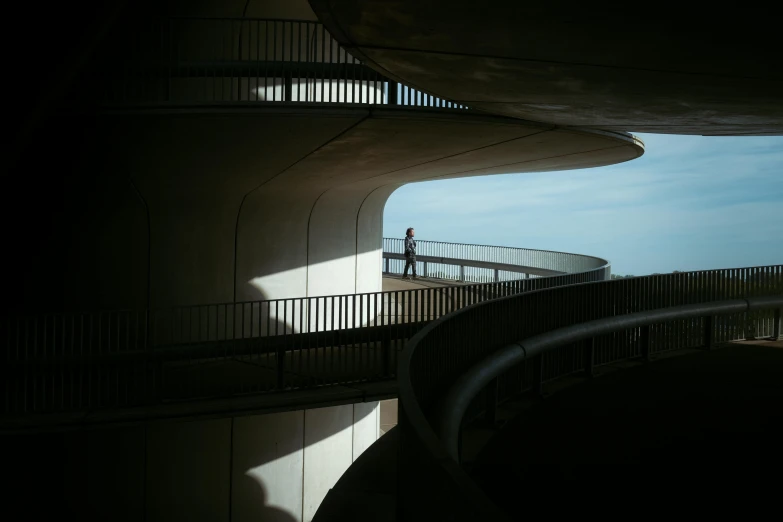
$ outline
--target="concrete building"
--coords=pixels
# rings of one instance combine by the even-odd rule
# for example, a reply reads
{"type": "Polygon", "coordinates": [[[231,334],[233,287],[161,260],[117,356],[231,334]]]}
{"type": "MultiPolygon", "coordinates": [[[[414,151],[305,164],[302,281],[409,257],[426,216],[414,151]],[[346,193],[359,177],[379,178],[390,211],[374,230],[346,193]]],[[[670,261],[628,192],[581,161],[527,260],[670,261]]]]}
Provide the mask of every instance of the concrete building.
{"type": "MultiPolygon", "coordinates": [[[[389,194],[405,183],[470,176],[565,170],[614,164],[640,157],[645,146],[627,130],[652,130],[665,114],[641,116],[652,124],[636,126],[631,105],[619,105],[610,116],[580,119],[600,102],[588,97],[564,119],[547,109],[530,111],[508,102],[499,109],[473,94],[482,70],[469,59],[446,74],[442,61],[409,62],[399,70],[369,51],[375,31],[351,32],[388,23],[366,4],[288,0],[117,2],[77,5],[79,18],[66,24],[57,17],[72,9],[53,5],[36,35],[36,49],[19,48],[11,66],[28,86],[9,117],[15,135],[8,152],[4,213],[9,280],[4,301],[4,354],[8,365],[4,459],[16,480],[14,496],[22,510],[100,520],[311,520],[322,499],[340,476],[379,436],[379,399],[394,396],[393,387],[373,388],[344,377],[329,381],[335,347],[375,359],[382,344],[385,366],[402,342],[426,322],[453,309],[508,292],[534,289],[537,282],[403,295],[382,294],[382,211],[389,194]],[[295,375],[293,365],[312,364],[321,374],[295,375]],[[147,400],[147,379],[166,392],[147,400]],[[260,388],[277,392],[251,404],[260,388]],[[40,68],[40,49],[54,50],[40,68]],[[140,357],[137,367],[115,358],[140,357]],[[195,394],[191,380],[209,384],[195,394]],[[447,85],[424,78],[450,78],[447,85]]],[[[747,122],[747,133],[779,132],[779,93],[759,82],[762,117],[719,115],[731,133],[747,122]]],[[[604,263],[575,270],[538,266],[583,281],[603,279],[609,267],[604,263]]],[[[15,6],[17,20],[38,20],[37,7],[15,6]]],[[[492,82],[521,93],[525,75],[492,82]]],[[[559,72],[532,91],[549,90],[559,72]]],[[[422,39],[395,28],[396,35],[419,43],[422,39]]],[[[561,103],[542,98],[539,107],[561,103]]]]}
{"type": "Polygon", "coordinates": [[[486,112],[572,127],[655,133],[718,135],[779,135],[783,130],[783,74],[777,64],[777,22],[759,9],[701,9],[669,1],[652,8],[618,2],[595,4],[448,1],[440,0],[423,3],[407,1],[363,2],[359,0],[314,0],[310,3],[329,31],[353,54],[381,73],[416,88],[463,103],[486,112]]]}
{"type": "MultiPolygon", "coordinates": [[[[327,76],[340,73],[348,58],[316,23],[239,21],[227,17],[314,18],[305,2],[239,2],[173,4],[169,12],[141,12],[122,22],[98,45],[100,51],[82,75],[75,79],[67,111],[48,115],[31,147],[57,134],[57,156],[27,153],[23,168],[48,173],[45,185],[31,178],[37,190],[19,191],[8,213],[19,216],[24,208],[37,208],[36,221],[49,215],[34,236],[20,223],[20,261],[27,273],[46,274],[53,255],[59,259],[56,278],[21,277],[12,302],[34,299],[31,307],[42,305],[39,296],[46,295],[46,307],[115,308],[160,307],[380,291],[380,222],[384,202],[396,188],[407,182],[475,175],[570,169],[611,164],[637,158],[644,149],[639,141],[623,133],[574,130],[470,111],[433,107],[431,101],[401,106],[386,93],[384,99],[345,100],[345,82],[369,95],[370,82],[354,79],[355,69],[344,80],[312,79],[312,72],[327,76]],[[286,80],[293,96],[299,91],[308,103],[267,99],[286,80]],[[213,17],[215,19],[177,18],[163,25],[151,16],[213,17]],[[310,62],[302,56],[305,36],[310,38],[310,62]],[[85,88],[92,105],[79,106],[85,88]],[[305,97],[304,86],[320,95],[305,97]],[[322,90],[330,102],[318,103],[322,90]],[[33,193],[36,204],[23,198],[33,193]]],[[[388,83],[374,82],[373,91],[389,90],[388,83]]]]}

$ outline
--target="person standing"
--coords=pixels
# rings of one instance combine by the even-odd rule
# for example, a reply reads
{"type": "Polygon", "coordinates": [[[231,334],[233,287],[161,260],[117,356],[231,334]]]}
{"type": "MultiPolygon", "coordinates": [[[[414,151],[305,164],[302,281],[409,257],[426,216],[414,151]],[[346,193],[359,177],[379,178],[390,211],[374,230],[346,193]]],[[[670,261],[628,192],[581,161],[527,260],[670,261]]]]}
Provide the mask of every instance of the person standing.
{"type": "Polygon", "coordinates": [[[406,230],[406,236],[404,240],[404,253],[406,262],[402,279],[409,279],[407,274],[409,267],[412,268],[412,274],[414,279],[417,279],[416,260],[416,242],[414,238],[415,234],[415,230],[411,227],[406,230]]]}

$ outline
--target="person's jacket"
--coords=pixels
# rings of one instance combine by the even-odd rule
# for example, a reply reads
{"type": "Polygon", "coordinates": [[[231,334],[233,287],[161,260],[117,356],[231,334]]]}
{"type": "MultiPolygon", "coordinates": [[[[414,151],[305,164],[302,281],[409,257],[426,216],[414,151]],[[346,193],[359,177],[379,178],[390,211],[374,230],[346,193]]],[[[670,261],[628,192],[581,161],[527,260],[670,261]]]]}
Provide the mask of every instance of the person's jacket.
{"type": "Polygon", "coordinates": [[[411,257],[416,255],[416,242],[414,238],[406,235],[404,244],[405,246],[405,257],[411,257]]]}

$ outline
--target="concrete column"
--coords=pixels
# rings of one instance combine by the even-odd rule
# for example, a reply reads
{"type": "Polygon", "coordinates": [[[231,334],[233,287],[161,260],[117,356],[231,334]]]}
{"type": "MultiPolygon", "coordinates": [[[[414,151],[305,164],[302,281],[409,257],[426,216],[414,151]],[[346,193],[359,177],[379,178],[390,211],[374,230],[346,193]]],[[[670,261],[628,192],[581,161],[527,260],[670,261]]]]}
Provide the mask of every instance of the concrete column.
{"type": "Polygon", "coordinates": [[[234,420],[234,446],[232,480],[232,520],[238,522],[263,520],[262,515],[269,510],[279,510],[289,514],[297,520],[301,520],[303,493],[304,445],[305,414],[301,411],[289,412],[238,418],[234,420]]]}
{"type": "MultiPolygon", "coordinates": [[[[378,188],[371,184],[348,184],[330,189],[292,191],[290,187],[261,187],[246,199],[240,218],[237,237],[237,297],[238,301],[327,296],[344,296],[382,291],[382,212],[387,198],[398,185],[385,186],[378,188]]],[[[336,308],[335,317],[341,312],[344,318],[350,318],[349,326],[364,324],[375,316],[375,301],[365,296],[357,298],[311,299],[303,304],[310,314],[302,321],[299,316],[305,310],[290,308],[295,305],[289,301],[270,311],[275,320],[286,323],[294,331],[306,329],[330,330],[334,327],[331,323],[332,307],[336,308]]]]}
{"type": "Polygon", "coordinates": [[[230,502],[231,458],[231,418],[218,420],[166,423],[152,426],[147,429],[146,458],[147,463],[145,484],[146,498],[146,520],[150,522],[169,521],[175,519],[229,521],[228,507],[230,502]]]}
{"type": "MultiPolygon", "coordinates": [[[[354,116],[330,114],[321,119],[299,114],[267,114],[253,118],[215,115],[181,116],[141,115],[104,118],[90,139],[95,141],[67,185],[41,188],[52,191],[52,203],[42,198],[39,215],[53,214],[49,225],[33,231],[26,220],[18,220],[19,233],[35,250],[22,243],[14,244],[14,250],[28,260],[20,274],[31,303],[45,298],[45,309],[137,309],[149,306],[155,309],[217,303],[380,291],[381,287],[381,228],[383,205],[397,185],[353,182],[351,176],[339,181],[312,172],[313,166],[297,170],[288,168],[357,121],[354,116]]],[[[352,175],[361,181],[362,171],[352,175]]]]}
{"type": "Polygon", "coordinates": [[[14,480],[11,489],[25,513],[51,512],[81,520],[117,520],[135,522],[166,520],[215,521],[252,521],[309,522],[325,496],[344,472],[379,436],[380,409],[378,401],[289,412],[201,421],[167,421],[141,426],[37,435],[3,436],[4,457],[5,473],[14,480]],[[50,505],[30,506],[31,499],[38,498],[47,486],[50,505]]]}
{"type": "Polygon", "coordinates": [[[366,194],[361,204],[357,218],[357,257],[356,280],[356,292],[375,292],[382,290],[382,277],[377,268],[382,260],[383,246],[382,242],[383,228],[383,211],[389,196],[402,184],[392,184],[370,189],[363,188],[362,192],[366,194]]]}
{"type": "Polygon", "coordinates": [[[234,300],[236,278],[238,300],[305,296],[306,281],[302,275],[307,266],[307,225],[318,193],[317,189],[300,189],[286,181],[286,170],[292,160],[299,159],[332,137],[334,132],[351,124],[352,118],[329,118],[322,128],[310,118],[285,115],[256,118],[204,117],[193,118],[161,117],[151,129],[150,122],[135,120],[137,134],[132,154],[118,146],[112,157],[126,159],[150,210],[151,302],[153,307],[229,302],[234,300]],[[244,291],[247,281],[240,278],[239,270],[249,265],[258,275],[276,275],[278,291],[249,293],[244,291]],[[252,214],[253,203],[263,206],[263,211],[252,214]],[[301,133],[296,140],[291,140],[291,133],[301,133]]]}

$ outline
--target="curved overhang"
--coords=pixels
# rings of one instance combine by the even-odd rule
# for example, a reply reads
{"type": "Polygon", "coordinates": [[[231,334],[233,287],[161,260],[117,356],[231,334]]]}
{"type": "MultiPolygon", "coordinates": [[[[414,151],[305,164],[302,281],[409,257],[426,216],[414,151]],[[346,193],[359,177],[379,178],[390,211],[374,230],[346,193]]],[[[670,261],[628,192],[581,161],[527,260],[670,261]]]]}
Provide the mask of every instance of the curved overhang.
{"type": "MultiPolygon", "coordinates": [[[[380,291],[382,211],[389,194],[406,183],[471,176],[565,170],[615,164],[637,158],[645,151],[642,142],[626,134],[574,130],[463,110],[315,103],[254,102],[207,106],[128,107],[107,112],[97,129],[98,137],[86,139],[106,157],[95,170],[99,180],[112,172],[128,175],[145,204],[149,232],[123,224],[131,221],[117,212],[117,251],[129,249],[123,237],[150,238],[133,251],[150,251],[150,307],[216,302],[248,301],[380,291]],[[275,245],[276,255],[269,256],[269,245],[275,245]]],[[[129,295],[118,302],[138,302],[144,298],[134,285],[113,290],[113,295],[129,295]]],[[[102,264],[130,273],[147,273],[112,260],[102,264]]],[[[77,206],[83,215],[98,215],[87,210],[94,197],[77,206]]],[[[145,223],[143,212],[135,207],[127,211],[145,223]]],[[[95,283],[96,288],[108,288],[110,283],[95,283]]],[[[71,278],[82,282],[89,274],[71,278]]]]}
{"type": "Polygon", "coordinates": [[[264,186],[297,189],[329,189],[358,184],[370,188],[431,180],[484,175],[553,171],[606,166],[634,159],[645,153],[642,141],[627,133],[569,128],[462,110],[335,104],[293,104],[260,102],[227,106],[134,107],[105,111],[105,118],[113,130],[108,135],[125,134],[141,147],[157,136],[175,136],[179,139],[195,132],[192,116],[198,114],[206,132],[246,134],[240,142],[245,142],[249,133],[257,132],[259,137],[286,129],[297,133],[299,143],[313,143],[308,147],[297,146],[270,151],[259,145],[258,159],[264,158],[264,165],[289,165],[284,170],[269,173],[264,186]]]}
{"type": "Polygon", "coordinates": [[[336,39],[363,62],[387,76],[412,87],[492,113],[566,126],[640,132],[717,135],[783,134],[783,70],[779,66],[776,20],[749,9],[717,11],[652,11],[645,5],[602,6],[589,3],[561,5],[542,3],[484,3],[438,0],[424,3],[405,0],[377,2],[354,0],[309,0],[317,16],[336,39]]]}
{"type": "MultiPolygon", "coordinates": [[[[60,153],[28,157],[30,171],[56,173],[40,184],[40,178],[27,179],[6,210],[9,217],[35,208],[39,215],[50,216],[53,226],[43,231],[23,223],[12,231],[11,244],[26,255],[15,260],[10,302],[24,302],[26,310],[40,306],[42,295],[50,309],[134,309],[375,292],[380,290],[382,219],[385,202],[394,190],[407,183],[469,176],[563,170],[615,164],[641,156],[644,145],[629,135],[568,129],[457,109],[319,103],[233,102],[227,104],[132,106],[108,110],[89,127],[72,129],[68,139],[76,145],[60,153]],[[49,272],[51,258],[60,257],[58,287],[41,275],[49,272]]],[[[71,120],[65,115],[55,128],[66,129],[71,120]]]]}

